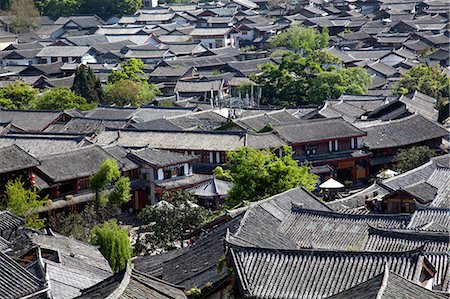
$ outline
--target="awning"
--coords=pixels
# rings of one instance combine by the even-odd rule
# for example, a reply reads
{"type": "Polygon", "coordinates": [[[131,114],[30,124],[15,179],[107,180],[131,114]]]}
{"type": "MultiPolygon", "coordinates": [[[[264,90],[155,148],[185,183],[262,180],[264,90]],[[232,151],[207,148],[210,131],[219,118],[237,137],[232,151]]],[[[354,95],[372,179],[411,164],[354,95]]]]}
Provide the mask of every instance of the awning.
{"type": "Polygon", "coordinates": [[[322,189],[339,189],[344,187],[344,185],[337,181],[332,178],[330,178],[319,186],[322,189]]]}

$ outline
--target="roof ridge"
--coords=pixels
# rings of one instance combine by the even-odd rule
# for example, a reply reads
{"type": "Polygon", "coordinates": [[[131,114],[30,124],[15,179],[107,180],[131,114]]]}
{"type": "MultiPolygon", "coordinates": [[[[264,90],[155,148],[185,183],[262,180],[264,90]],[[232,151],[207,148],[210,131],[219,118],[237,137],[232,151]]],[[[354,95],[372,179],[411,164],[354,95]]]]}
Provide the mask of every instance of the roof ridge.
{"type": "Polygon", "coordinates": [[[329,215],[334,217],[358,219],[372,218],[389,219],[399,219],[403,220],[406,219],[410,220],[411,216],[410,214],[365,214],[345,213],[331,210],[327,211],[321,210],[317,210],[304,208],[294,205],[291,210],[292,212],[297,213],[313,214],[320,215],[325,215],[323,216],[329,215]]]}
{"type": "Polygon", "coordinates": [[[352,255],[371,256],[376,256],[397,255],[401,257],[416,256],[422,256],[424,251],[424,246],[422,245],[410,250],[400,251],[362,251],[342,250],[334,249],[312,248],[283,249],[264,247],[258,247],[244,246],[237,244],[233,243],[232,239],[225,239],[225,243],[231,247],[246,250],[257,251],[261,251],[272,252],[278,254],[289,253],[298,254],[325,255],[330,254],[344,256],[352,255]]]}
{"type": "Polygon", "coordinates": [[[382,299],[383,295],[388,283],[389,277],[389,267],[387,262],[386,261],[383,277],[380,288],[377,293],[377,295],[376,299],[382,299]]]}

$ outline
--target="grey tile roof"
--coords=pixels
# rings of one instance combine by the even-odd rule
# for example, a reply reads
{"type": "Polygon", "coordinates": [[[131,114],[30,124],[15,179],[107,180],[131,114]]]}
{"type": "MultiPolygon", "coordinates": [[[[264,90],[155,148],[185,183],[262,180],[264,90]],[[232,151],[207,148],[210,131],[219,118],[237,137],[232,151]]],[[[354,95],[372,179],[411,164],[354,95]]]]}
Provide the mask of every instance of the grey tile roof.
{"type": "Polygon", "coordinates": [[[84,55],[89,51],[90,47],[88,46],[47,46],[39,51],[36,56],[39,57],[81,57],[84,55]]]}
{"type": "Polygon", "coordinates": [[[115,143],[124,147],[148,147],[160,149],[173,150],[209,151],[223,151],[234,150],[245,145],[245,134],[240,133],[204,132],[184,131],[180,132],[148,131],[125,130],[119,131],[114,131],[108,130],[99,134],[95,142],[101,145],[115,143]]]}
{"type": "MultiPolygon", "coordinates": [[[[20,218],[8,211],[4,210],[5,211],[0,211],[0,232],[4,232],[18,229],[24,222],[24,220],[20,218]]],[[[6,241],[10,241],[12,240],[8,240],[6,241]]]]}
{"type": "Polygon", "coordinates": [[[417,112],[428,119],[432,121],[437,121],[438,117],[438,112],[435,108],[437,100],[433,98],[421,93],[416,91],[414,94],[407,96],[402,96],[399,100],[405,104],[407,108],[410,112],[417,112]]]}
{"type": "Polygon", "coordinates": [[[226,65],[229,61],[237,60],[236,57],[227,55],[216,55],[212,56],[198,57],[180,58],[175,60],[169,61],[164,61],[163,64],[173,67],[180,66],[184,66],[200,68],[205,67],[210,68],[215,67],[222,66],[226,65]]]}
{"type": "Polygon", "coordinates": [[[289,250],[243,247],[228,243],[228,248],[232,257],[238,283],[245,296],[251,298],[299,298],[310,299],[323,298],[341,292],[357,285],[383,272],[387,263],[390,270],[404,278],[417,283],[425,260],[420,250],[405,252],[363,252],[341,251],[309,250],[289,250]]]}
{"type": "Polygon", "coordinates": [[[188,191],[196,195],[196,196],[205,197],[213,197],[220,196],[224,197],[228,195],[228,191],[232,188],[233,183],[217,179],[214,176],[213,178],[207,181],[192,188],[188,189],[188,191]]]}
{"type": "Polygon", "coordinates": [[[185,81],[183,80],[177,81],[175,88],[175,92],[184,93],[201,93],[214,91],[218,91],[223,89],[223,84],[224,84],[223,80],[218,79],[220,80],[209,80],[199,81],[201,80],[191,81],[193,80],[185,81]]]}
{"type": "Polygon", "coordinates": [[[64,126],[60,126],[59,124],[49,126],[46,132],[62,133],[69,134],[78,134],[99,133],[103,131],[107,128],[116,128],[118,129],[126,127],[130,120],[122,119],[117,120],[115,119],[110,120],[102,118],[74,117],[68,122],[64,126]]]}
{"type": "Polygon", "coordinates": [[[348,298],[361,299],[369,299],[373,298],[386,299],[415,299],[419,298],[442,299],[447,297],[443,294],[440,294],[427,289],[408,280],[387,269],[382,273],[349,289],[326,298],[329,299],[344,299],[348,298]]]}
{"type": "Polygon", "coordinates": [[[125,299],[129,298],[138,299],[185,299],[187,298],[181,287],[171,284],[154,277],[145,274],[131,268],[130,264],[126,270],[116,274],[113,276],[83,291],[81,296],[75,298],[87,298],[85,299],[98,298],[125,299]]]}
{"type": "Polygon", "coordinates": [[[369,226],[375,226],[397,228],[405,227],[408,223],[410,219],[410,215],[374,215],[350,214],[327,211],[318,211],[293,207],[292,211],[278,228],[280,232],[295,243],[297,248],[317,248],[339,250],[363,250],[365,244],[368,238],[369,226]]]}
{"type": "Polygon", "coordinates": [[[186,176],[182,176],[173,178],[166,180],[156,182],[155,184],[160,187],[163,188],[168,191],[180,189],[184,189],[192,187],[196,185],[201,184],[211,179],[213,177],[210,175],[200,174],[194,173],[194,174],[186,176]]]}
{"type": "Polygon", "coordinates": [[[45,282],[39,279],[9,257],[6,255],[0,252],[0,297],[6,299],[13,299],[20,298],[38,293],[40,291],[45,291],[47,287],[45,282]]]}
{"type": "Polygon", "coordinates": [[[31,132],[38,132],[43,130],[54,121],[61,115],[61,111],[42,111],[20,110],[6,110],[0,109],[0,123],[8,123],[10,122],[14,125],[26,131],[31,132]]]}
{"type": "Polygon", "coordinates": [[[423,246],[424,251],[427,252],[443,253],[447,252],[450,239],[448,232],[436,232],[417,229],[406,229],[384,228],[370,227],[368,231],[370,233],[366,244],[364,250],[373,251],[405,251],[414,249],[423,246]]]}
{"type": "Polygon", "coordinates": [[[73,150],[83,145],[84,136],[76,135],[55,135],[44,133],[37,134],[9,134],[0,136],[0,147],[6,147],[15,144],[34,157],[64,152],[73,150]]]}
{"type": "Polygon", "coordinates": [[[207,110],[185,115],[172,117],[167,119],[173,124],[185,130],[200,130],[211,131],[221,126],[227,122],[227,118],[212,110],[207,110]]]}
{"type": "Polygon", "coordinates": [[[132,114],[138,109],[134,107],[121,107],[109,106],[111,107],[105,106],[99,106],[94,109],[89,111],[86,115],[86,117],[96,119],[119,120],[125,120],[132,119],[130,118],[134,115],[132,114]]]}
{"type": "Polygon", "coordinates": [[[87,177],[97,172],[102,162],[107,159],[114,159],[111,155],[98,146],[92,145],[68,152],[40,157],[39,159],[41,164],[36,168],[48,178],[50,183],[55,183],[77,178],[87,177]]]}
{"type": "Polygon", "coordinates": [[[436,138],[441,138],[448,135],[447,130],[438,124],[431,121],[418,114],[414,114],[414,115],[396,120],[389,121],[370,124],[362,123],[364,122],[355,123],[360,129],[367,132],[367,136],[362,137],[364,144],[370,149],[397,147],[405,146],[436,138]]]}
{"type": "Polygon", "coordinates": [[[145,149],[138,150],[130,153],[129,156],[137,160],[150,165],[154,167],[159,167],[180,164],[197,160],[200,157],[193,155],[172,152],[163,150],[159,150],[151,148],[147,148],[145,149]]]}
{"type": "Polygon", "coordinates": [[[438,208],[448,207],[449,202],[450,170],[448,163],[449,155],[445,155],[433,158],[428,162],[416,168],[394,177],[374,184],[357,193],[342,199],[327,203],[328,206],[337,211],[348,210],[356,210],[365,207],[365,200],[376,198],[380,199],[389,194],[393,191],[403,189],[410,193],[417,198],[418,203],[432,207],[438,208]]]}
{"type": "Polygon", "coordinates": [[[16,145],[11,145],[6,147],[0,148],[0,173],[5,173],[14,171],[19,170],[31,168],[35,166],[39,165],[39,161],[26,152],[21,148],[16,145]]]}
{"type": "Polygon", "coordinates": [[[166,77],[180,77],[186,74],[191,68],[189,67],[182,67],[184,66],[176,67],[161,67],[163,66],[155,68],[149,76],[152,77],[159,77],[157,76],[166,77]]]}
{"type": "Polygon", "coordinates": [[[203,288],[207,282],[215,283],[227,276],[226,271],[218,274],[217,267],[219,260],[223,255],[225,251],[223,239],[227,231],[233,232],[237,229],[243,215],[239,213],[227,221],[208,231],[202,236],[192,245],[188,247],[174,250],[158,255],[148,255],[136,258],[134,261],[136,269],[144,273],[157,276],[166,281],[176,284],[181,285],[187,289],[194,287],[203,288]]]}
{"type": "Polygon", "coordinates": [[[290,113],[284,109],[279,110],[268,112],[261,111],[263,112],[258,115],[253,115],[236,119],[234,122],[240,126],[245,129],[249,129],[257,132],[264,128],[265,126],[270,124],[271,126],[275,125],[290,124],[294,123],[299,122],[298,118],[297,118],[290,113]]]}
{"type": "Polygon", "coordinates": [[[136,120],[138,122],[144,122],[153,120],[158,119],[173,117],[177,116],[186,115],[194,112],[195,108],[168,107],[154,107],[150,106],[148,107],[141,107],[136,110],[133,115],[133,120],[136,120]]]}
{"type": "Polygon", "coordinates": [[[296,242],[279,229],[283,222],[289,218],[293,204],[300,205],[308,209],[324,210],[326,211],[330,209],[313,195],[301,187],[298,187],[279,194],[251,204],[245,214],[238,231],[233,235],[229,237],[236,241],[245,245],[257,246],[275,248],[297,248],[296,242]]]}
{"type": "Polygon", "coordinates": [[[341,118],[335,118],[331,119],[323,119],[307,120],[293,124],[279,125],[274,126],[274,128],[280,135],[283,139],[287,140],[291,144],[334,139],[355,137],[356,136],[364,136],[365,132],[352,125],[341,118]]]}
{"type": "Polygon", "coordinates": [[[446,208],[422,208],[424,209],[419,209],[414,212],[411,219],[410,223],[408,224],[408,228],[415,229],[429,230],[438,231],[447,231],[450,226],[450,209],[446,208]]]}

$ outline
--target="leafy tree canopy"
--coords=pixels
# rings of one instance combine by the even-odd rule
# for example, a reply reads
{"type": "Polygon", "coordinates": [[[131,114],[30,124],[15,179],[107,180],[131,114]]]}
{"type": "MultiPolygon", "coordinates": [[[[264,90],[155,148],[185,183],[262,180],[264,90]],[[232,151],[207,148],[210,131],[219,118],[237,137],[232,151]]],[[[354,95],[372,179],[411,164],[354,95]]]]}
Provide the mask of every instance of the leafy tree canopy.
{"type": "Polygon", "coordinates": [[[101,253],[108,261],[113,271],[116,272],[120,271],[126,268],[127,262],[131,257],[131,246],[127,230],[120,228],[115,219],[96,226],[92,231],[91,238],[91,243],[98,246],[101,253]]]}
{"type": "Polygon", "coordinates": [[[40,97],[36,98],[35,102],[33,106],[37,109],[44,110],[63,110],[75,108],[81,110],[88,110],[92,109],[97,105],[94,103],[90,103],[83,97],[79,96],[66,87],[59,87],[57,88],[52,88],[44,92],[44,94],[40,97]]]}
{"type": "Polygon", "coordinates": [[[39,230],[44,227],[45,219],[40,219],[37,214],[37,210],[45,205],[48,201],[48,197],[41,198],[37,193],[36,188],[32,187],[28,189],[24,187],[24,181],[23,183],[19,177],[13,181],[8,181],[6,185],[6,190],[5,195],[3,201],[3,206],[19,217],[24,217],[26,220],[26,226],[34,228],[39,230]]]}
{"type": "Polygon", "coordinates": [[[105,20],[113,16],[119,17],[123,15],[135,13],[142,5],[142,0],[105,0],[101,1],[85,0],[36,0],[36,3],[39,9],[46,15],[56,18],[60,16],[65,16],[85,14],[91,15],[95,14],[101,17],[105,20]]]}
{"type": "Polygon", "coordinates": [[[37,97],[38,91],[28,84],[18,81],[12,84],[11,84],[6,87],[0,89],[0,107],[7,109],[28,109],[31,103],[35,101],[36,97],[37,97]]]}
{"type": "Polygon", "coordinates": [[[113,159],[106,159],[100,166],[98,171],[89,178],[89,182],[91,190],[95,192],[96,201],[99,202],[100,198],[100,192],[104,190],[106,186],[113,183],[120,175],[119,165],[117,167],[117,161],[113,159]]]}
{"type": "Polygon", "coordinates": [[[269,150],[258,150],[248,147],[242,147],[241,150],[228,152],[227,155],[228,161],[226,165],[228,169],[224,170],[219,166],[215,169],[215,173],[218,178],[228,180],[232,179],[233,185],[229,192],[228,204],[231,208],[239,205],[244,201],[256,201],[282,192],[298,186],[300,183],[305,188],[309,190],[314,190],[318,179],[317,175],[310,173],[308,166],[304,165],[299,166],[297,162],[292,157],[290,147],[284,147],[282,158],[278,157],[275,153],[269,150]]]}
{"type": "Polygon", "coordinates": [[[121,68],[117,70],[113,70],[111,74],[108,77],[108,82],[113,84],[121,80],[125,80],[126,79],[131,80],[136,82],[140,82],[147,81],[143,77],[144,73],[143,69],[144,63],[139,59],[132,58],[132,59],[126,61],[121,64],[121,68]]]}
{"type": "Polygon", "coordinates": [[[146,82],[138,82],[128,79],[124,79],[113,83],[109,83],[105,88],[105,100],[107,104],[115,104],[121,106],[130,105],[138,107],[144,104],[150,103],[156,96],[159,92],[158,88],[154,84],[150,84],[146,82]]]}
{"type": "Polygon", "coordinates": [[[114,187],[115,185],[114,189],[109,196],[109,200],[110,202],[119,206],[128,202],[131,200],[131,190],[130,179],[127,177],[122,176],[115,182],[114,187]]]}
{"type": "Polygon", "coordinates": [[[31,31],[35,29],[40,26],[39,19],[39,12],[35,5],[34,0],[11,0],[9,6],[9,13],[15,17],[14,21],[12,24],[12,30],[17,33],[26,33],[31,31]]]}
{"type": "Polygon", "coordinates": [[[417,167],[429,161],[433,157],[435,156],[435,152],[427,146],[417,146],[407,149],[400,149],[397,153],[394,159],[394,163],[396,164],[396,170],[401,173],[408,171],[417,167]]]}
{"type": "Polygon", "coordinates": [[[194,204],[195,200],[194,196],[186,191],[182,190],[170,193],[165,193],[162,201],[154,205],[149,205],[140,212],[139,216],[144,222],[148,224],[149,233],[145,241],[153,249],[159,248],[166,249],[172,249],[175,241],[180,241],[184,234],[198,227],[209,219],[210,214],[203,208],[194,204]]]}
{"type": "Polygon", "coordinates": [[[449,116],[450,77],[447,75],[442,73],[440,69],[437,67],[421,64],[410,69],[403,75],[398,83],[393,85],[393,92],[398,95],[403,94],[407,94],[416,91],[420,92],[437,99],[437,105],[436,107],[439,111],[439,120],[442,121],[449,116]]]}
{"type": "Polygon", "coordinates": [[[367,88],[371,81],[370,77],[364,69],[358,67],[345,69],[338,66],[338,59],[326,52],[316,51],[306,56],[302,56],[298,54],[290,53],[284,54],[281,65],[275,65],[271,63],[266,64],[261,67],[261,73],[257,75],[251,75],[250,78],[262,88],[262,95],[261,104],[267,104],[284,106],[288,105],[319,104],[328,99],[338,97],[344,93],[362,94],[367,91],[367,88]]]}
{"type": "Polygon", "coordinates": [[[102,102],[104,97],[102,88],[100,80],[96,77],[92,69],[89,67],[86,68],[83,64],[77,68],[75,75],[74,82],[72,87],[72,91],[78,95],[86,99],[90,102],[94,102],[98,103],[102,102]]]}
{"type": "Polygon", "coordinates": [[[297,51],[301,53],[308,54],[320,49],[324,48],[328,46],[329,39],[328,30],[325,28],[322,33],[317,30],[318,29],[302,27],[297,25],[293,25],[287,30],[275,36],[270,43],[270,47],[283,47],[293,51],[297,51]]]}
{"type": "Polygon", "coordinates": [[[35,0],[37,7],[42,11],[43,15],[45,15],[56,19],[61,16],[66,16],[75,15],[79,13],[81,1],[79,0],[35,0]]]}
{"type": "Polygon", "coordinates": [[[72,237],[84,242],[89,242],[92,229],[97,225],[117,217],[120,213],[120,207],[110,204],[103,206],[93,204],[89,204],[84,207],[80,213],[57,213],[48,218],[48,225],[54,230],[66,236],[72,237]]]}

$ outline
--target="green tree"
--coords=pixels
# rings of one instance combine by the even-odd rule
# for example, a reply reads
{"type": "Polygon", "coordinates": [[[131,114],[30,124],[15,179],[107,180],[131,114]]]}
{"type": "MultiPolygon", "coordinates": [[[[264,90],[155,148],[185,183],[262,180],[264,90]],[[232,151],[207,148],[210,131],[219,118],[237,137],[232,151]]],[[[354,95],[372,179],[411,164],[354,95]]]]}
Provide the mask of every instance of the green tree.
{"type": "Polygon", "coordinates": [[[358,67],[346,69],[339,66],[339,62],[337,58],[326,52],[320,51],[316,51],[306,56],[302,56],[291,52],[284,55],[281,64],[277,65],[270,63],[266,64],[261,67],[261,72],[257,75],[252,74],[250,78],[262,88],[261,104],[279,105],[283,106],[290,105],[319,104],[331,97],[338,97],[345,92],[350,92],[356,94],[361,94],[367,91],[367,87],[371,82],[370,77],[364,69],[358,67]]]}
{"type": "Polygon", "coordinates": [[[78,13],[80,8],[80,0],[35,0],[36,4],[38,8],[39,8],[43,15],[51,17],[55,19],[61,16],[67,16],[74,15],[78,13]]]}
{"type": "Polygon", "coordinates": [[[183,190],[170,193],[165,193],[162,201],[154,205],[149,205],[140,212],[139,218],[148,224],[149,234],[148,233],[144,242],[153,249],[160,248],[169,249],[173,248],[175,241],[180,241],[185,233],[189,232],[198,227],[209,219],[210,214],[203,208],[194,204],[195,199],[193,195],[183,190]]]}
{"type": "Polygon", "coordinates": [[[338,99],[343,93],[356,94],[363,94],[367,92],[367,87],[371,82],[371,78],[364,68],[356,67],[352,67],[350,68],[340,68],[333,70],[319,73],[310,83],[310,87],[306,93],[306,98],[308,103],[319,104],[328,99],[338,99]]]}
{"type": "Polygon", "coordinates": [[[71,89],[74,92],[78,95],[84,98],[89,102],[94,102],[98,103],[102,102],[104,97],[102,88],[100,80],[96,77],[93,71],[89,66],[87,69],[85,65],[80,65],[76,71],[73,85],[71,89]]]}
{"type": "Polygon", "coordinates": [[[39,12],[35,5],[34,0],[11,0],[9,13],[15,17],[12,27],[13,31],[20,34],[27,33],[33,30],[39,26],[39,12]]]}
{"type": "Polygon", "coordinates": [[[113,72],[108,76],[108,83],[115,83],[119,81],[127,79],[137,82],[142,82],[147,80],[142,76],[145,74],[143,70],[144,64],[140,59],[132,58],[120,64],[120,69],[111,71],[113,72]]]}
{"type": "Polygon", "coordinates": [[[113,183],[116,179],[120,177],[120,171],[118,166],[116,160],[112,159],[107,159],[102,162],[99,168],[98,172],[90,177],[90,186],[91,190],[95,192],[96,196],[96,201],[100,203],[100,197],[101,193],[108,185],[113,183]]]}
{"type": "Polygon", "coordinates": [[[37,194],[37,190],[34,186],[29,189],[24,187],[24,181],[23,183],[19,177],[13,181],[7,181],[5,195],[3,201],[3,206],[10,211],[20,217],[24,217],[26,221],[26,226],[40,230],[44,227],[45,219],[39,218],[37,213],[38,209],[44,206],[48,201],[47,197],[42,198],[37,194]]]}
{"type": "Polygon", "coordinates": [[[329,40],[328,29],[324,28],[322,32],[320,32],[316,29],[312,28],[307,28],[296,25],[294,25],[285,31],[275,36],[270,43],[270,46],[275,48],[278,47],[283,47],[293,51],[298,52],[304,54],[308,54],[320,49],[327,47],[329,40]]]}
{"type": "Polygon", "coordinates": [[[94,103],[90,103],[84,98],[78,95],[73,92],[67,87],[50,88],[41,96],[36,98],[33,105],[36,109],[45,110],[65,110],[75,108],[81,110],[89,110],[95,108],[96,104],[94,103]]]}
{"type": "Polygon", "coordinates": [[[108,261],[113,271],[118,272],[126,268],[127,263],[131,256],[131,246],[127,230],[120,227],[115,219],[96,226],[95,225],[91,235],[91,243],[98,246],[101,253],[108,261]]]}
{"type": "Polygon", "coordinates": [[[35,101],[36,97],[37,97],[38,91],[28,84],[18,81],[12,84],[11,84],[6,87],[0,89],[0,107],[4,108],[13,109],[29,109],[31,103],[35,101]]]}
{"type": "Polygon", "coordinates": [[[97,225],[110,220],[116,218],[120,215],[120,207],[115,205],[107,204],[104,206],[97,205],[90,203],[83,208],[80,213],[58,213],[49,217],[47,224],[55,231],[66,236],[74,238],[84,242],[89,242],[92,229],[97,225]]]}
{"type": "Polygon", "coordinates": [[[122,176],[116,181],[114,185],[114,189],[109,196],[109,200],[110,202],[119,206],[128,202],[131,200],[131,189],[130,180],[128,177],[124,177],[122,176]]]}
{"type": "Polygon", "coordinates": [[[225,174],[225,179],[231,177],[233,181],[233,186],[229,192],[229,197],[227,201],[229,207],[234,207],[239,205],[245,201],[256,201],[282,192],[298,186],[300,184],[305,188],[313,191],[318,180],[318,176],[309,172],[310,168],[306,165],[299,166],[297,161],[292,158],[291,152],[291,148],[287,146],[283,148],[283,154],[281,158],[273,152],[269,150],[258,150],[248,147],[243,147],[236,151],[227,152],[227,169],[223,170],[219,165],[215,171],[218,178],[222,178],[221,172],[225,174]]]}
{"type": "Polygon", "coordinates": [[[439,111],[439,120],[442,121],[449,117],[450,77],[442,72],[438,67],[421,64],[410,69],[401,77],[399,82],[393,85],[393,92],[398,95],[412,93],[410,92],[418,91],[434,98],[437,99],[437,103],[436,107],[439,111]]]}
{"type": "Polygon", "coordinates": [[[158,88],[153,84],[149,84],[146,82],[138,82],[128,79],[124,79],[113,83],[109,83],[105,88],[105,100],[107,104],[113,104],[121,106],[130,105],[138,107],[144,104],[150,103],[156,96],[159,92],[158,88]]]}
{"type": "Polygon", "coordinates": [[[80,0],[80,8],[79,13],[84,14],[95,14],[105,19],[107,19],[113,16],[121,17],[123,15],[132,14],[136,12],[142,5],[142,0],[106,0],[100,1],[84,0],[80,0]]]}
{"type": "Polygon", "coordinates": [[[429,161],[433,157],[435,156],[435,152],[427,146],[417,146],[407,149],[400,149],[395,156],[393,161],[396,165],[396,170],[401,173],[408,171],[417,167],[429,161]]]}

